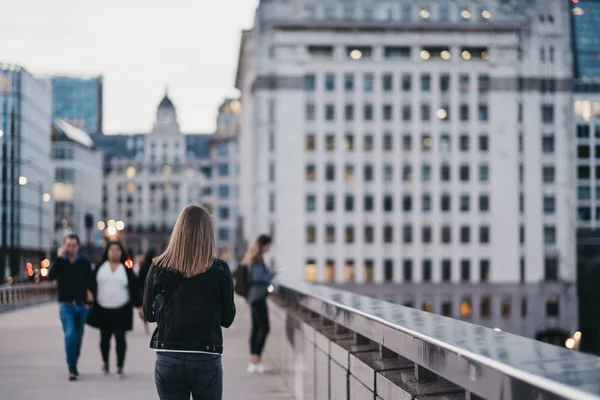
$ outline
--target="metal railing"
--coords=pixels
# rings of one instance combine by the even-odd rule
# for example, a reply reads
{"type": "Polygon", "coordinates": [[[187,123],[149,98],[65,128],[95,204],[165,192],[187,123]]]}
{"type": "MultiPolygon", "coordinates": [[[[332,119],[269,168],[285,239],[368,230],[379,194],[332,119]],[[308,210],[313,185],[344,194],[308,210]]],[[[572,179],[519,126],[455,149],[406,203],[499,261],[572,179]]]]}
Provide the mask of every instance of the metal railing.
{"type": "Polygon", "coordinates": [[[55,283],[43,282],[45,283],[39,283],[8,285],[0,285],[0,313],[2,312],[55,300],[57,291],[55,283]]]}
{"type": "Polygon", "coordinates": [[[300,282],[279,282],[276,293],[272,298],[274,320],[272,324],[274,330],[280,329],[283,342],[279,344],[277,365],[283,369],[302,364],[303,374],[289,373],[284,379],[302,399],[346,399],[361,398],[390,400],[403,398],[515,400],[571,399],[576,400],[600,399],[600,358],[519,336],[332,288],[300,282]]]}

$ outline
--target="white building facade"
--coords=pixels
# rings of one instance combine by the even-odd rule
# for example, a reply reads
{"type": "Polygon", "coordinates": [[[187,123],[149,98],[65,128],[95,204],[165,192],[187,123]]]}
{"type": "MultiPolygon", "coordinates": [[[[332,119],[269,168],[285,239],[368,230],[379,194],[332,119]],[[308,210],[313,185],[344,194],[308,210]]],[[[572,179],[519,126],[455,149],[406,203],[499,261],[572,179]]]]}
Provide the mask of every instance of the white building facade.
{"type": "Polygon", "coordinates": [[[441,1],[424,3],[379,1],[261,2],[252,31],[243,32],[236,86],[242,91],[241,168],[241,213],[248,237],[269,231],[275,236],[273,263],[286,269],[286,279],[303,279],[342,286],[377,297],[530,336],[553,330],[571,331],[577,327],[575,280],[575,229],[571,91],[572,72],[568,4],[558,1],[534,1],[528,5],[512,1],[441,1]]]}
{"type": "Polygon", "coordinates": [[[9,281],[16,281],[28,279],[28,269],[40,271],[40,262],[49,256],[52,233],[52,175],[51,144],[52,94],[50,85],[35,78],[20,66],[0,63],[0,163],[2,168],[0,176],[0,200],[1,206],[0,229],[0,282],[9,281]]]}
{"type": "Polygon", "coordinates": [[[231,105],[234,100],[227,101],[221,106],[218,119],[219,131],[214,135],[185,135],[180,131],[175,106],[166,94],[158,106],[154,127],[149,134],[94,137],[104,142],[101,146],[104,152],[114,152],[119,155],[111,158],[105,171],[103,196],[105,205],[103,216],[97,228],[104,230],[108,238],[118,238],[123,240],[128,248],[135,254],[150,250],[159,251],[163,250],[176,220],[181,211],[190,203],[204,206],[213,213],[215,220],[215,233],[219,255],[228,261],[232,260],[231,249],[237,205],[235,177],[237,146],[237,123],[231,122],[239,112],[239,102],[235,101],[233,113],[231,105]],[[126,153],[122,154],[113,147],[121,139],[126,139],[126,153]],[[109,222],[116,227],[119,221],[121,230],[110,229],[109,222]]]}

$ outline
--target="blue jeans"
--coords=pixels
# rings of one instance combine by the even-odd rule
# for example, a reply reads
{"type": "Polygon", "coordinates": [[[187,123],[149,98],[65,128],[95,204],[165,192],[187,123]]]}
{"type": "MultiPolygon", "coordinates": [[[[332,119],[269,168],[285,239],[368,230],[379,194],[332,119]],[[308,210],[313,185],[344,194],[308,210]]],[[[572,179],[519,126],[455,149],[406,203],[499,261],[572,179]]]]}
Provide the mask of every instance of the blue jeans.
{"type": "Polygon", "coordinates": [[[88,308],[84,305],[77,305],[60,302],[60,317],[65,337],[65,344],[67,365],[70,367],[76,367],[80,353],[85,325],[88,313],[88,308]]]}
{"type": "Polygon", "coordinates": [[[189,400],[191,393],[193,400],[222,400],[223,376],[221,356],[206,354],[157,352],[157,359],[155,369],[155,382],[160,400],[189,400]]]}

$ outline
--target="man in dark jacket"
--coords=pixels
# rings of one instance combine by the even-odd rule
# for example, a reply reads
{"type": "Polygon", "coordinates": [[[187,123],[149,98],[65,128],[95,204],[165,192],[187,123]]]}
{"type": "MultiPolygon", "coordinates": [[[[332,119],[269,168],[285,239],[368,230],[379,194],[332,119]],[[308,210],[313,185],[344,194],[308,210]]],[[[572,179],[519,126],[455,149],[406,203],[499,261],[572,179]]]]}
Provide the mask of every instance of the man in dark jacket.
{"type": "Polygon", "coordinates": [[[65,337],[66,358],[69,371],[69,380],[74,381],[78,379],[77,364],[79,357],[88,310],[88,303],[92,302],[93,277],[90,261],[78,254],[80,242],[77,235],[72,234],[65,237],[63,246],[64,254],[59,253],[57,258],[54,262],[49,274],[49,279],[58,281],[58,300],[60,304],[60,317],[65,337]]]}

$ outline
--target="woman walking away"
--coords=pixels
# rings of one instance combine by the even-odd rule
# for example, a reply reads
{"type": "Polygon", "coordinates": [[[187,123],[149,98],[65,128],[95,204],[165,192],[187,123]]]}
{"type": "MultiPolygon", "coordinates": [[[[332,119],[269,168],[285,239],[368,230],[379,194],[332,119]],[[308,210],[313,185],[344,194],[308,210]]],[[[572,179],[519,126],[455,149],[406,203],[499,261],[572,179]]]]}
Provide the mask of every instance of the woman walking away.
{"type": "MultiPolygon", "coordinates": [[[[143,259],[140,264],[140,267],[138,275],[138,279],[141,291],[143,291],[149,270],[152,264],[154,258],[156,254],[154,250],[150,249],[145,254],[143,259]]],[[[148,324],[144,316],[143,309],[140,308],[139,315],[143,322],[145,332],[149,334],[149,329],[148,324]]]]}
{"type": "Polygon", "coordinates": [[[151,340],[151,347],[158,353],[155,368],[155,382],[160,400],[188,400],[191,394],[195,400],[222,400],[223,376],[221,357],[223,346],[222,327],[228,328],[233,322],[236,311],[234,301],[232,276],[227,263],[215,257],[215,242],[212,218],[204,208],[192,205],[185,208],[178,218],[166,250],[154,260],[147,277],[144,292],[144,314],[147,320],[158,324],[151,340]]]}
{"type": "Polygon", "coordinates": [[[264,262],[263,255],[269,251],[272,241],[271,237],[266,235],[261,235],[251,245],[241,264],[248,268],[248,281],[249,287],[247,300],[250,305],[252,322],[250,342],[250,350],[251,358],[248,366],[247,371],[251,373],[262,373],[267,372],[268,368],[261,363],[261,359],[266,340],[270,329],[267,301],[268,287],[276,273],[268,269],[264,262]]]}
{"type": "Polygon", "coordinates": [[[105,374],[109,374],[109,358],[111,338],[115,335],[117,360],[117,376],[123,377],[123,370],[127,346],[126,339],[126,332],[133,329],[133,307],[141,307],[142,302],[141,293],[137,279],[133,271],[125,266],[125,262],[128,258],[124,248],[119,241],[111,241],[107,245],[103,256],[94,273],[96,293],[93,294],[96,300],[88,318],[88,324],[100,329],[100,348],[103,361],[102,369],[105,374]]]}

